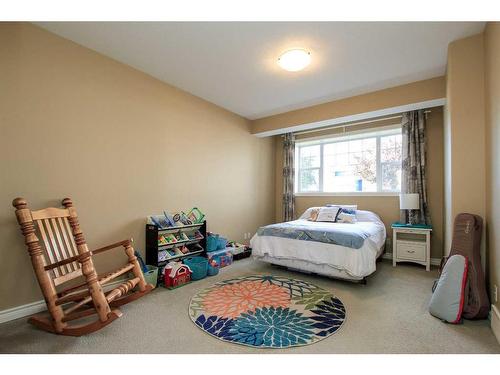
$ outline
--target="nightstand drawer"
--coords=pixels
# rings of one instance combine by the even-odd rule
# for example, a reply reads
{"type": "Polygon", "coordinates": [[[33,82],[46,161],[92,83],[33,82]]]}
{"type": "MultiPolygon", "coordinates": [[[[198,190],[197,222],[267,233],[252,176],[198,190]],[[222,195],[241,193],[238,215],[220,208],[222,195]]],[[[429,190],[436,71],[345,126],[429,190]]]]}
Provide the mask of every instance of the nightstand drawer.
{"type": "Polygon", "coordinates": [[[399,240],[397,242],[397,258],[400,259],[416,260],[421,261],[426,261],[426,242],[409,241],[399,240]]]}
{"type": "Polygon", "coordinates": [[[417,234],[425,234],[425,232],[417,229],[402,229],[398,228],[397,231],[399,233],[417,234]]]}

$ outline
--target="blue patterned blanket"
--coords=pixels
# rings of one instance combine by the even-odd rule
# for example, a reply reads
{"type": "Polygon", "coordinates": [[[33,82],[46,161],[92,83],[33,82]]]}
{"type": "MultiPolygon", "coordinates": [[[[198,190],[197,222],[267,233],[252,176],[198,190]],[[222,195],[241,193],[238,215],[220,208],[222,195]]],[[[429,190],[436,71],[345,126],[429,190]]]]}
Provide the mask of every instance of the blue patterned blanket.
{"type": "Polygon", "coordinates": [[[296,220],[289,222],[274,224],[259,228],[257,236],[270,236],[294,239],[308,241],[312,241],[338,245],[356,249],[362,248],[365,239],[369,237],[370,234],[360,226],[355,224],[325,223],[310,222],[303,220],[296,220]]]}

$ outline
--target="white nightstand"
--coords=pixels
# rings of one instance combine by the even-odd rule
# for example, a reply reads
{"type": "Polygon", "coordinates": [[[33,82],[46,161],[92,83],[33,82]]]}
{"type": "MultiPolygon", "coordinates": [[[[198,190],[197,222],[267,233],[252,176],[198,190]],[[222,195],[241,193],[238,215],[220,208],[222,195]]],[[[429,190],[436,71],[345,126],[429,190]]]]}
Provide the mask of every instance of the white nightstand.
{"type": "Polygon", "coordinates": [[[396,262],[414,262],[426,266],[426,270],[430,272],[430,236],[433,228],[429,227],[392,225],[393,233],[393,266],[396,266],[396,262]]]}

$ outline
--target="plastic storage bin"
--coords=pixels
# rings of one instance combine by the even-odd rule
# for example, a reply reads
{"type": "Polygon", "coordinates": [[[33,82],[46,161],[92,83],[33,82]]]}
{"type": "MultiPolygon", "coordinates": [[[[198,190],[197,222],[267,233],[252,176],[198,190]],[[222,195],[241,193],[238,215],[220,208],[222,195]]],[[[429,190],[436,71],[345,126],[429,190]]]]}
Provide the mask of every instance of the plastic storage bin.
{"type": "Polygon", "coordinates": [[[213,259],[219,265],[219,269],[230,265],[233,263],[233,255],[231,251],[231,248],[224,248],[224,249],[211,252],[207,254],[208,258],[209,261],[213,259]]]}
{"type": "Polygon", "coordinates": [[[196,256],[194,257],[190,257],[183,260],[183,263],[189,266],[192,272],[191,276],[191,280],[199,280],[204,278],[207,276],[208,266],[208,259],[203,257],[196,256]]]}
{"type": "Polygon", "coordinates": [[[147,284],[152,284],[156,289],[158,278],[158,267],[150,265],[146,265],[148,271],[144,272],[143,273],[145,280],[147,284]]]}

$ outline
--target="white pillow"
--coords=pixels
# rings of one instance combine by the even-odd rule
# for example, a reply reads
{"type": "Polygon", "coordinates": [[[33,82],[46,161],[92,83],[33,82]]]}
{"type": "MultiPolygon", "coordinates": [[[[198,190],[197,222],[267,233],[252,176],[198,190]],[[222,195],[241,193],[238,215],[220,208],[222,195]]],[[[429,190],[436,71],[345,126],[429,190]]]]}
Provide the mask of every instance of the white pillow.
{"type": "Polygon", "coordinates": [[[343,208],[351,210],[357,210],[357,205],[350,205],[332,204],[328,204],[325,206],[330,207],[336,207],[343,208]]]}
{"type": "Polygon", "coordinates": [[[356,217],[357,221],[364,222],[381,222],[381,220],[379,216],[373,212],[364,210],[357,210],[356,213],[356,217]]]}
{"type": "Polygon", "coordinates": [[[356,217],[357,216],[353,214],[349,214],[344,212],[340,212],[337,217],[337,220],[335,220],[339,223],[355,223],[357,222],[356,217]]]}
{"type": "Polygon", "coordinates": [[[319,211],[316,221],[321,222],[335,222],[340,209],[339,207],[322,207],[319,211]]]}

